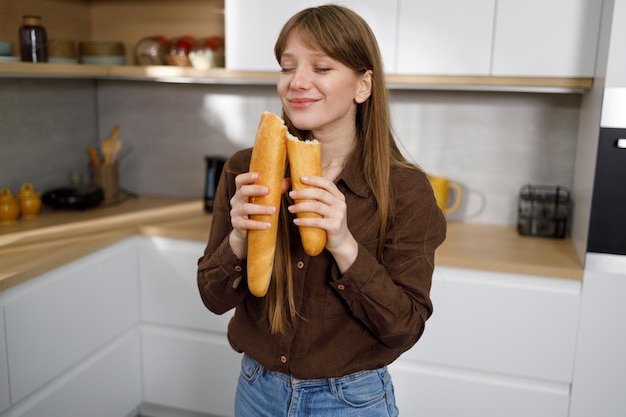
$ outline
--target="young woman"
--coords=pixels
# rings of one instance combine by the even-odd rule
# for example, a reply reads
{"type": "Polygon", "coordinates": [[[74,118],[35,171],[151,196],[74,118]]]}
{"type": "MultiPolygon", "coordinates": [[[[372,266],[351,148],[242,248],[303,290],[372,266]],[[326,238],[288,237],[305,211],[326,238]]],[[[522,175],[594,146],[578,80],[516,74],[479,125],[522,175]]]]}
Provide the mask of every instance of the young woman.
{"type": "Polygon", "coordinates": [[[240,151],[227,161],[218,187],[210,237],[203,257],[198,262],[198,284],[203,303],[218,315],[236,308],[227,333],[234,350],[244,353],[235,406],[237,417],[307,416],[311,417],[350,416],[398,416],[392,385],[386,366],[417,342],[433,309],[429,297],[435,249],[445,240],[446,220],[437,205],[426,175],[403,158],[392,135],[384,74],[377,42],[366,22],[351,10],[332,4],[300,11],[287,22],[277,40],[274,53],[282,68],[277,88],[288,130],[302,140],[314,138],[321,142],[323,175],[301,178],[310,188],[293,191],[285,179],[274,271],[268,295],[259,299],[246,289],[246,231],[269,227],[248,217],[253,214],[271,213],[272,207],[250,204],[250,197],[268,194],[268,188],[255,184],[258,174],[248,171],[251,149],[240,151]],[[300,226],[322,227],[328,234],[325,250],[315,258],[305,255],[298,232],[300,226]],[[317,212],[322,218],[296,219],[297,212],[317,212]],[[313,200],[295,204],[295,199],[313,200]]]}

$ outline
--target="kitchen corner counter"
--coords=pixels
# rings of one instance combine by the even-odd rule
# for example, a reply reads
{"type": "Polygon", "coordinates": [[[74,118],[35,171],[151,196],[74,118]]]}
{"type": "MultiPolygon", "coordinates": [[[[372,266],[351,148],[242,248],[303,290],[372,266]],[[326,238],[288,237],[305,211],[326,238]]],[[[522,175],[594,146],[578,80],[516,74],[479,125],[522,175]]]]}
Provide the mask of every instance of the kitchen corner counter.
{"type": "MultiPolygon", "coordinates": [[[[211,215],[204,212],[202,201],[160,197],[144,196],[127,200],[117,205],[82,211],[63,211],[43,210],[38,218],[30,220],[21,220],[11,225],[0,225],[0,291],[9,288],[131,236],[140,235],[206,242],[209,234],[211,215]]],[[[569,240],[519,236],[513,227],[450,222],[448,226],[448,237],[436,254],[436,265],[453,267],[581,280],[583,275],[583,268],[569,240]]]]}
{"type": "Polygon", "coordinates": [[[436,254],[436,264],[447,266],[510,273],[532,275],[579,280],[583,278],[583,266],[570,239],[564,239],[524,236],[519,235],[515,227],[490,225],[448,222],[448,229],[447,238],[436,254]]]}
{"type": "MultiPolygon", "coordinates": [[[[205,233],[207,237],[210,224],[210,215],[204,213],[202,201],[198,200],[150,196],[143,196],[136,198],[130,198],[117,204],[99,207],[83,211],[69,210],[53,210],[45,207],[36,219],[20,220],[14,224],[0,225],[0,291],[4,290],[101,249],[124,239],[142,233],[142,228],[152,225],[163,224],[162,233],[167,233],[173,237],[183,232],[184,226],[169,230],[165,225],[173,221],[184,223],[185,219],[191,218],[206,225],[205,233]]],[[[196,230],[197,237],[202,236],[202,230],[196,230]]]]}

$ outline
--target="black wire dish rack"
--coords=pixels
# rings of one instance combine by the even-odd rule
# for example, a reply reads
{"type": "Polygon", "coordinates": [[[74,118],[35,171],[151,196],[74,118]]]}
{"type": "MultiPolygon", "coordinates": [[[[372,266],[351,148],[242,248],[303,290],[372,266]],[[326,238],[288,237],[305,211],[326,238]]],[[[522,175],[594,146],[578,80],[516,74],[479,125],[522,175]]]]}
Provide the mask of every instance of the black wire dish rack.
{"type": "Polygon", "coordinates": [[[520,190],[518,212],[518,232],[520,235],[558,238],[565,238],[571,207],[570,191],[566,188],[561,186],[524,185],[520,190]]]}

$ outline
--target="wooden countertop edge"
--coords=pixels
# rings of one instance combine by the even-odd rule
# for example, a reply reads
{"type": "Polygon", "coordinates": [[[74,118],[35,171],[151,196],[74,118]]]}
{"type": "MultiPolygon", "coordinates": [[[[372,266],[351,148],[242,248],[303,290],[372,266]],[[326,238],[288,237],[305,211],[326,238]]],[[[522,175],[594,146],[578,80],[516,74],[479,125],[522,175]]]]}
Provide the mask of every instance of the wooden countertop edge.
{"type": "MultiPolygon", "coordinates": [[[[211,215],[203,212],[201,201],[191,201],[154,209],[117,215],[112,218],[85,221],[74,224],[50,228],[39,235],[36,230],[20,234],[19,239],[11,239],[11,245],[0,246],[0,292],[132,236],[138,235],[186,240],[205,243],[209,236],[211,215]]],[[[506,273],[578,280],[583,279],[583,267],[577,259],[571,244],[568,240],[555,240],[536,238],[519,238],[513,228],[497,226],[462,224],[450,224],[448,238],[436,255],[436,266],[452,267],[506,273]],[[522,248],[533,248],[534,253],[543,253],[535,258],[533,254],[516,255],[520,244],[522,248]],[[467,239],[476,234],[483,236],[478,239],[467,239]],[[543,256],[549,250],[550,254],[543,256]]]]}
{"type": "Polygon", "coordinates": [[[28,245],[0,250],[3,256],[11,257],[9,261],[4,264],[0,274],[0,292],[13,287],[62,266],[98,251],[136,234],[133,229],[123,229],[86,236],[85,235],[28,245]]]}
{"type": "Polygon", "coordinates": [[[58,239],[68,236],[78,236],[107,229],[111,230],[126,227],[137,227],[141,225],[175,219],[179,219],[183,216],[196,214],[202,211],[202,201],[190,201],[161,207],[126,213],[116,214],[103,218],[96,218],[52,226],[41,229],[34,229],[0,236],[0,248],[58,239]]]}

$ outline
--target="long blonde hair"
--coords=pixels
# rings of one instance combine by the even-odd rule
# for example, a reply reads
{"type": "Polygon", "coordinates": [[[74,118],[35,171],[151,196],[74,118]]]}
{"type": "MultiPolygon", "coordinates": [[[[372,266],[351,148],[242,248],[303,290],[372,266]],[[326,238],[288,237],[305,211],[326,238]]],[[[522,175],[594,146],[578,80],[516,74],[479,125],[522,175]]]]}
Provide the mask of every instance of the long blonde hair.
{"type": "MultiPolygon", "coordinates": [[[[360,74],[372,70],[372,91],[370,97],[364,102],[357,105],[356,120],[357,147],[356,154],[360,155],[363,165],[363,174],[376,201],[380,220],[380,230],[377,254],[378,259],[382,260],[382,252],[392,212],[390,190],[389,186],[391,167],[395,165],[410,165],[402,155],[395,141],[391,128],[388,95],[385,83],[383,65],[376,38],[367,23],[357,14],[348,8],[336,5],[324,5],[317,7],[304,9],[292,17],[282,28],[274,48],[276,59],[280,62],[288,36],[292,31],[297,30],[300,37],[307,46],[321,51],[329,57],[338,61],[360,74]]],[[[283,332],[288,324],[292,324],[297,314],[293,293],[290,246],[289,241],[289,215],[285,208],[287,204],[282,204],[279,227],[274,274],[265,305],[271,331],[277,333],[283,332]]],[[[311,132],[297,129],[283,111],[283,117],[291,133],[303,139],[311,139],[311,132]]]]}

